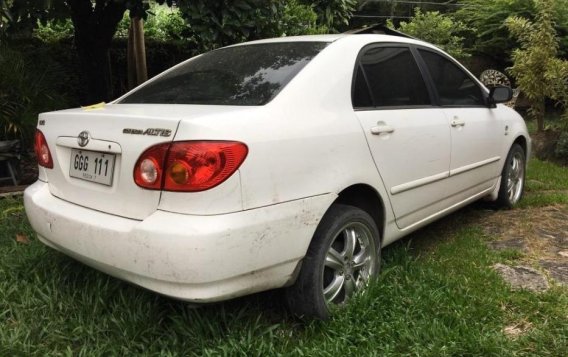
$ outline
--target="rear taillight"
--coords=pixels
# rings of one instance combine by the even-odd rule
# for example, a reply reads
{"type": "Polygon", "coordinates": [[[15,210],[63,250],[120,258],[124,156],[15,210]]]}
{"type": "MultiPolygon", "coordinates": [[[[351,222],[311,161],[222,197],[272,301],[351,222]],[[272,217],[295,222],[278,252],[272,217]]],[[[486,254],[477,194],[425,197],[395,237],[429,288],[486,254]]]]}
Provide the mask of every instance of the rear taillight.
{"type": "Polygon", "coordinates": [[[141,155],[136,164],[134,171],[134,179],[137,185],[144,188],[158,190],[162,189],[163,173],[163,167],[168,150],[171,144],[169,143],[154,145],[148,149],[141,155]]]}
{"type": "Polygon", "coordinates": [[[49,169],[53,168],[53,162],[51,154],[44,135],[40,130],[36,130],[34,140],[34,149],[38,163],[41,166],[49,169]]]}
{"type": "Polygon", "coordinates": [[[248,147],[244,143],[229,141],[183,141],[156,145],[146,150],[137,161],[134,171],[134,180],[138,186],[149,189],[159,189],[167,191],[194,192],[208,190],[220,184],[230,177],[239,167],[244,160],[248,152],[248,147]]]}

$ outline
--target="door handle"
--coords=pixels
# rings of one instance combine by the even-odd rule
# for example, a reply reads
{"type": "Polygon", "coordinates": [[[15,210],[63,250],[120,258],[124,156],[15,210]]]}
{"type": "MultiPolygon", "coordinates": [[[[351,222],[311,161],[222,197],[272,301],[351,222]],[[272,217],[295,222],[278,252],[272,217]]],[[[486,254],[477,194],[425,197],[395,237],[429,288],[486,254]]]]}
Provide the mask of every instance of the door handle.
{"type": "Polygon", "coordinates": [[[384,124],[381,124],[370,128],[371,133],[374,135],[388,134],[393,133],[395,129],[392,127],[388,125],[384,124]]]}
{"type": "Polygon", "coordinates": [[[451,121],[451,126],[454,127],[461,127],[465,126],[465,121],[461,119],[455,118],[451,121]]]}

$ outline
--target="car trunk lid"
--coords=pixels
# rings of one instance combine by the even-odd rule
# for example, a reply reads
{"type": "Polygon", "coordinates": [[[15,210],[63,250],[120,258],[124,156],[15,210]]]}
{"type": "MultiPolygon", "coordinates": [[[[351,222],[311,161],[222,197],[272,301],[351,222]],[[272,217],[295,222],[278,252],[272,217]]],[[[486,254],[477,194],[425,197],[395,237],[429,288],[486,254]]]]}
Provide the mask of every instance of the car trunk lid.
{"type": "Polygon", "coordinates": [[[173,141],[180,119],[189,113],[198,114],[199,110],[190,110],[185,106],[139,105],[106,105],[101,108],[91,109],[76,109],[40,114],[38,129],[44,133],[53,158],[54,168],[45,170],[50,191],[53,195],[70,202],[100,211],[133,219],[143,219],[156,210],[160,199],[160,191],[145,190],[137,186],[133,179],[134,166],[141,153],[149,147],[158,143],[173,141]]]}

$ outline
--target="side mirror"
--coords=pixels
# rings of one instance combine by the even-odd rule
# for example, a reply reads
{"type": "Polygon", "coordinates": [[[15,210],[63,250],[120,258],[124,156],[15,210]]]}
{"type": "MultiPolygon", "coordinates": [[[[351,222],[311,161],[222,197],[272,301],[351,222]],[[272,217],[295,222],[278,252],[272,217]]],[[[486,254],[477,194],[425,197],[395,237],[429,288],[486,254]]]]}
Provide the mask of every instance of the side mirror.
{"type": "Polygon", "coordinates": [[[498,86],[496,87],[492,87],[490,90],[489,97],[490,105],[493,106],[498,103],[502,103],[509,102],[513,97],[513,91],[510,87],[504,86],[498,86]]]}

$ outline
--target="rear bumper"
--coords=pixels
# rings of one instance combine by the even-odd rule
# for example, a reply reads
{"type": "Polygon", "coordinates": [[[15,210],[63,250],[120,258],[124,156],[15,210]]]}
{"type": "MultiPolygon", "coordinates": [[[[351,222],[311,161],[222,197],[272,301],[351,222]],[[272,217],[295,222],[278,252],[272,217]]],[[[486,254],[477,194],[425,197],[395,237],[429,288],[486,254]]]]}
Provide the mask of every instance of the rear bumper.
{"type": "Polygon", "coordinates": [[[84,263],[109,274],[162,294],[193,302],[213,302],[286,285],[293,279],[296,267],[305,254],[312,236],[320,219],[336,197],[332,193],[256,209],[223,215],[203,216],[186,215],[162,211],[157,211],[142,221],[129,219],[88,209],[57,198],[51,194],[46,183],[39,181],[25,190],[24,201],[29,221],[42,242],[84,263]]]}

